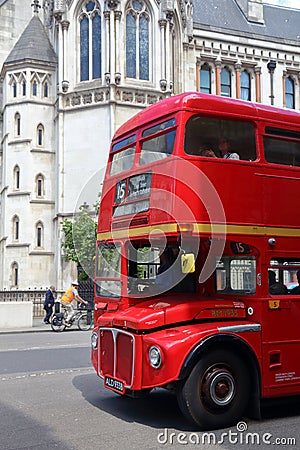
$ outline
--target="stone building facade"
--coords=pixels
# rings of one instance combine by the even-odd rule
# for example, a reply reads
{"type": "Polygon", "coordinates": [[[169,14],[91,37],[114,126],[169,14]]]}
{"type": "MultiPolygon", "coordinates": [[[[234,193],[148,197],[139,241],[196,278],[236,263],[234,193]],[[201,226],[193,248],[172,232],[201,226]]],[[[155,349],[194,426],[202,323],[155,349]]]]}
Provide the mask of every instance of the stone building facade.
{"type": "Polygon", "coordinates": [[[200,91],[300,110],[299,74],[300,70],[300,11],[266,4],[261,0],[0,0],[0,64],[1,68],[0,95],[1,112],[0,123],[1,150],[0,203],[1,212],[0,233],[0,289],[14,289],[43,288],[52,284],[62,290],[77,275],[75,266],[63,261],[61,247],[61,222],[73,215],[84,202],[92,206],[100,190],[111,138],[115,131],[124,121],[143,108],[164,98],[185,91],[200,91]]]}

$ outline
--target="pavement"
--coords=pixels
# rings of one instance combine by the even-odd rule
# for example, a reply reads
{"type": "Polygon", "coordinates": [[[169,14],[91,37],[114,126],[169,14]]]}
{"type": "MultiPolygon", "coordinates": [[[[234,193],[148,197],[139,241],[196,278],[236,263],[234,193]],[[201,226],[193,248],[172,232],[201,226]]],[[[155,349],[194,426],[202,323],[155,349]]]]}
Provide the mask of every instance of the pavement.
{"type": "Polygon", "coordinates": [[[33,320],[32,327],[28,327],[8,328],[0,328],[0,334],[4,334],[23,333],[36,332],[47,331],[51,331],[52,333],[52,329],[50,324],[45,324],[43,321],[43,317],[39,317],[41,318],[34,318],[33,320]]]}

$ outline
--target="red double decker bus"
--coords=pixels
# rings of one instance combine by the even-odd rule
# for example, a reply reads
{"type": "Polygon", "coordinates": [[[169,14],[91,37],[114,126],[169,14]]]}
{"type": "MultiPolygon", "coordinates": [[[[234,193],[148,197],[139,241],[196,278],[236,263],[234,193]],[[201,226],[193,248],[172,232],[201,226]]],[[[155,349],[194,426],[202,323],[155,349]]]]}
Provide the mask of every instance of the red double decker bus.
{"type": "Polygon", "coordinates": [[[259,418],[261,399],[300,394],[300,362],[296,356],[300,349],[300,287],[300,235],[298,210],[300,182],[300,115],[296,112],[200,93],[186,93],[162,101],[142,111],[127,122],[116,132],[112,141],[104,183],[98,225],[95,282],[95,327],[92,337],[92,362],[105,387],[123,395],[137,396],[148,394],[154,387],[162,387],[176,393],[182,413],[203,430],[230,426],[244,416],[259,418]]]}

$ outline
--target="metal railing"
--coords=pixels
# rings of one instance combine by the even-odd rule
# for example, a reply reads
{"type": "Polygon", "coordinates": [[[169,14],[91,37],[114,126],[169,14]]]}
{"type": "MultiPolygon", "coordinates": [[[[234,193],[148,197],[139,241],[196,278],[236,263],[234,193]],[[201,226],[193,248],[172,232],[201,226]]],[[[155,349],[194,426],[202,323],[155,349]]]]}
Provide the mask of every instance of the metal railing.
{"type": "MultiPolygon", "coordinates": [[[[31,301],[33,304],[33,318],[43,317],[45,313],[43,309],[43,306],[45,298],[46,290],[30,290],[22,291],[16,290],[14,291],[0,291],[0,302],[26,302],[31,301]]],[[[56,297],[60,297],[62,293],[56,292],[56,297]]]]}
{"type": "MultiPolygon", "coordinates": [[[[43,308],[44,300],[45,300],[46,290],[41,290],[35,289],[33,290],[22,290],[4,291],[0,291],[0,302],[26,302],[31,301],[33,304],[33,318],[39,318],[44,316],[45,312],[43,308]]],[[[94,309],[93,308],[93,293],[91,285],[80,284],[79,289],[79,295],[80,295],[89,302],[90,308],[94,309]]],[[[55,291],[54,298],[58,300],[62,295],[65,291],[55,291]]]]}

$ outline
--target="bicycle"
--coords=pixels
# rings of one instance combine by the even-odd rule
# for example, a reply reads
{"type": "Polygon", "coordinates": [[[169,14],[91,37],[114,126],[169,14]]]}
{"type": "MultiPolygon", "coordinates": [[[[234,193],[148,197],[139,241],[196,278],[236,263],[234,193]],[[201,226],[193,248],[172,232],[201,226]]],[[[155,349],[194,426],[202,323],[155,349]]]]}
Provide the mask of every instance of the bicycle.
{"type": "Polygon", "coordinates": [[[71,328],[74,323],[77,322],[78,329],[82,331],[86,331],[92,328],[93,322],[92,311],[86,310],[78,309],[74,315],[66,325],[67,313],[67,309],[61,304],[64,311],[62,312],[55,312],[51,319],[51,327],[53,331],[58,332],[64,331],[67,328],[71,328]]]}

